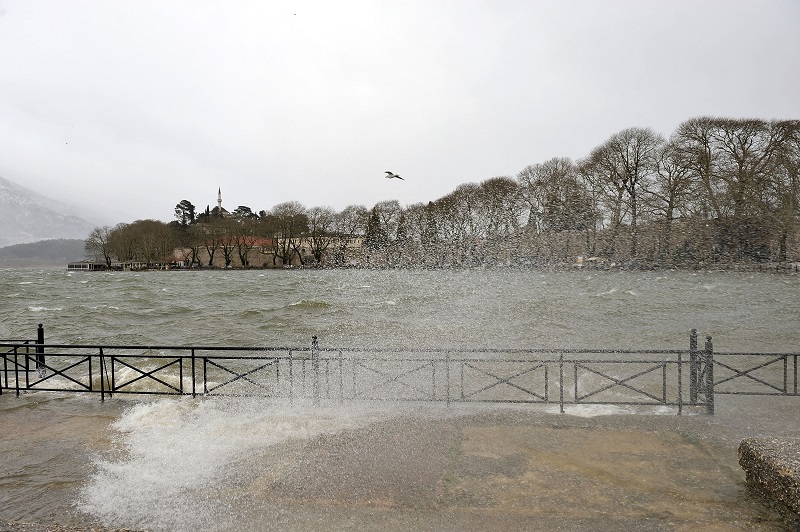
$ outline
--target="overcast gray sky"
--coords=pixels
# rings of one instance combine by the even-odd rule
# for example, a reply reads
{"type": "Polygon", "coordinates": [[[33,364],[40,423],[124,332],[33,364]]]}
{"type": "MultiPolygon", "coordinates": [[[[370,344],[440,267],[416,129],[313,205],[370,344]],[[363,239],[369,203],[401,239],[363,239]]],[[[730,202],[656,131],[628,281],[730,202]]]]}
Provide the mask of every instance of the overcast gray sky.
{"type": "Polygon", "coordinates": [[[229,211],[243,204],[257,211],[288,201],[335,208],[395,199],[404,205],[435,200],[463,184],[503,175],[514,176],[526,166],[558,156],[580,159],[613,134],[628,127],[650,127],[667,137],[685,119],[703,115],[787,119],[800,119],[800,0],[710,0],[346,1],[120,1],[0,0],[0,175],[43,194],[79,206],[108,223],[147,218],[171,221],[176,203],[187,198],[200,209],[215,205],[218,186],[229,211]],[[403,175],[405,181],[383,179],[385,169],[403,175]]]}

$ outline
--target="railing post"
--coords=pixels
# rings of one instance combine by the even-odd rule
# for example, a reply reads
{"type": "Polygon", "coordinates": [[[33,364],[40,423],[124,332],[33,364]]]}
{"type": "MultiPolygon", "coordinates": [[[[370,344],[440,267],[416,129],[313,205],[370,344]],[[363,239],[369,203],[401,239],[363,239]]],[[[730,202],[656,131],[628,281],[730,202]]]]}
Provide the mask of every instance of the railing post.
{"type": "Polygon", "coordinates": [[[690,367],[690,396],[689,400],[691,405],[696,405],[698,396],[698,385],[697,387],[698,375],[697,336],[697,330],[692,328],[690,335],[690,344],[689,349],[690,361],[689,359],[690,367]]]}
{"type": "Polygon", "coordinates": [[[320,402],[320,390],[319,359],[318,340],[317,336],[312,336],[311,347],[312,370],[314,375],[314,379],[313,402],[314,406],[319,406],[320,402]]]}
{"type": "Polygon", "coordinates": [[[35,358],[31,357],[29,352],[26,352],[24,363],[24,372],[25,378],[24,389],[30,389],[30,373],[31,371],[30,364],[32,360],[35,360],[35,358]]]}
{"type": "Polygon", "coordinates": [[[195,349],[191,347],[191,363],[192,385],[192,397],[195,398],[196,396],[196,366],[195,349]]]}
{"type": "MultiPolygon", "coordinates": [[[[15,380],[16,396],[19,397],[20,393],[19,372],[18,353],[18,349],[16,346],[14,349],[14,370],[15,380]]],[[[26,360],[28,356],[26,353],[25,358],[26,356],[26,360]]]]}
{"type": "Polygon", "coordinates": [[[208,386],[208,373],[207,369],[208,365],[208,357],[204,355],[203,360],[203,394],[206,395],[209,393],[208,386]]]}
{"type": "Polygon", "coordinates": [[[36,367],[38,376],[42,378],[46,376],[44,347],[45,339],[43,324],[38,324],[36,346],[36,367]]]}
{"type": "Polygon", "coordinates": [[[784,394],[788,393],[788,356],[784,356],[783,359],[783,367],[784,365],[783,372],[784,377],[783,388],[783,392],[784,394]]]}
{"type": "Polygon", "coordinates": [[[563,414],[564,412],[564,361],[563,352],[559,352],[559,399],[560,413],[563,414]]]}
{"type": "MultiPolygon", "coordinates": [[[[105,377],[107,374],[105,367],[104,352],[102,346],[99,349],[99,370],[100,376],[101,398],[101,402],[104,402],[105,390],[105,377]]],[[[90,383],[91,381],[91,366],[90,368],[90,383]]],[[[91,359],[89,361],[91,364],[91,359]]]]}
{"type": "Polygon", "coordinates": [[[707,413],[713,415],[714,413],[714,380],[713,345],[711,335],[706,337],[705,352],[704,354],[706,362],[706,391],[707,413]]]}

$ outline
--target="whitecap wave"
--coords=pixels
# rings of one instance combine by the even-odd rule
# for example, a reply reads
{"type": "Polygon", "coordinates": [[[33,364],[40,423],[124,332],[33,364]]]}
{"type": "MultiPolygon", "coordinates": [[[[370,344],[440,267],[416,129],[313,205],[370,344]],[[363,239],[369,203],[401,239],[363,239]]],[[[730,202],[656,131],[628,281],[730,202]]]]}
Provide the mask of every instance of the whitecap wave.
{"type": "Polygon", "coordinates": [[[310,309],[327,308],[331,306],[328,302],[320,300],[312,299],[304,299],[288,304],[288,307],[304,309],[310,309]]]}
{"type": "Polygon", "coordinates": [[[611,288],[610,290],[596,294],[597,297],[615,294],[618,290],[617,288],[611,288]]]}

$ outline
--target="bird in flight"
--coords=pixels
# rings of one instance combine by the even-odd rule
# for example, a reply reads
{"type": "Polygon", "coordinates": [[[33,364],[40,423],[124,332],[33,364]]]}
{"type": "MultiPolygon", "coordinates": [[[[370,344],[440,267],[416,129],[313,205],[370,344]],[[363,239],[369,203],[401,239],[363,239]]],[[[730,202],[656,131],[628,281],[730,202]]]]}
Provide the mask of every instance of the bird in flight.
{"type": "Polygon", "coordinates": [[[399,179],[404,180],[402,177],[390,171],[389,171],[384,172],[388,175],[384,176],[389,179],[395,178],[399,179]]]}

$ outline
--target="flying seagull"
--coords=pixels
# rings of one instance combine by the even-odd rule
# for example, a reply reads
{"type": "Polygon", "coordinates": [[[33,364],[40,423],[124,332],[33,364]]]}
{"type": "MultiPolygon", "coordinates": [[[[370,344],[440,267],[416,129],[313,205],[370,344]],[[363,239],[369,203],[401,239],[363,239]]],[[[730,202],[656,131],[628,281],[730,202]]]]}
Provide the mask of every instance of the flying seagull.
{"type": "Polygon", "coordinates": [[[402,177],[390,171],[389,171],[384,172],[388,175],[384,176],[389,179],[395,178],[399,179],[404,180],[402,177]]]}

